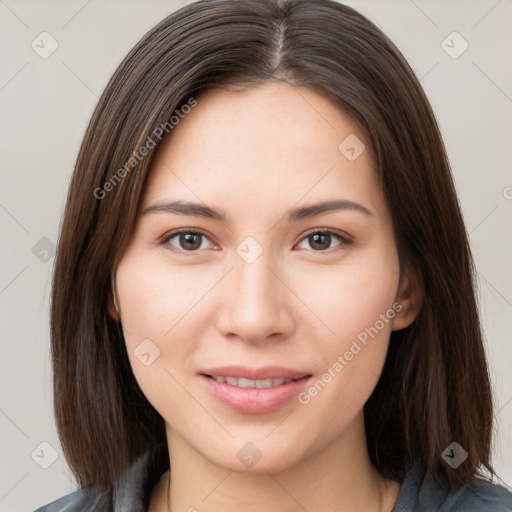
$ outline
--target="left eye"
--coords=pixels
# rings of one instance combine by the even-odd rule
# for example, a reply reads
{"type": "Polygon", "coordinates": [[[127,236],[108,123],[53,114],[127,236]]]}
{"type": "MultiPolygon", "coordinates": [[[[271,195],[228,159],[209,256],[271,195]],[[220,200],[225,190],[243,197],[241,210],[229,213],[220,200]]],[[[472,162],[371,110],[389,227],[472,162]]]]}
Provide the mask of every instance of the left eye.
{"type": "Polygon", "coordinates": [[[338,239],[339,243],[337,245],[349,244],[349,240],[334,232],[326,230],[328,231],[319,231],[311,232],[302,239],[301,243],[310,240],[310,246],[314,251],[319,252],[332,248],[331,243],[334,238],[338,239]]]}

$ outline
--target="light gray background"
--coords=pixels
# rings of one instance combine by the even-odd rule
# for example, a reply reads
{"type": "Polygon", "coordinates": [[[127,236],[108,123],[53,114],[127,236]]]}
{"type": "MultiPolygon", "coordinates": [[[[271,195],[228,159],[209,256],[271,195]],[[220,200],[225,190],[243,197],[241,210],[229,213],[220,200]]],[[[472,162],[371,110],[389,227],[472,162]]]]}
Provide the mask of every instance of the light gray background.
{"type": "MultiPolygon", "coordinates": [[[[53,257],[50,251],[45,257],[43,236],[55,243],[70,176],[84,130],[99,96],[118,63],[147,30],[185,2],[153,0],[110,1],[94,0],[50,1],[0,0],[0,32],[2,59],[0,67],[1,157],[0,221],[2,246],[0,272],[0,297],[2,325],[0,411],[0,511],[31,510],[76,489],[61,451],[53,419],[49,345],[48,308],[53,257]],[[58,49],[45,60],[31,48],[32,40],[42,46],[39,35],[45,30],[58,42],[58,49]],[[51,463],[52,449],[40,443],[48,442],[58,457],[46,470],[40,466],[51,463]]],[[[497,472],[508,485],[512,484],[512,347],[510,342],[512,310],[511,232],[512,196],[512,140],[512,0],[449,1],[401,0],[349,2],[381,27],[400,48],[417,74],[435,110],[445,139],[479,274],[482,319],[488,342],[488,351],[496,394],[498,434],[494,461],[497,472]],[[443,42],[455,30],[470,46],[457,58],[449,56],[462,50],[463,40],[452,36],[443,42]]]]}

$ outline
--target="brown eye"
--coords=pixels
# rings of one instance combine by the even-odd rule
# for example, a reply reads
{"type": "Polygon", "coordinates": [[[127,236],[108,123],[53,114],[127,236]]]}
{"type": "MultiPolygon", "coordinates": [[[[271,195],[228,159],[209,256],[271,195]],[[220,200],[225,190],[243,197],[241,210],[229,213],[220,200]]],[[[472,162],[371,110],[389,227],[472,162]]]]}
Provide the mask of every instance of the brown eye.
{"type": "Polygon", "coordinates": [[[192,250],[199,249],[201,245],[202,239],[202,235],[194,233],[182,233],[178,235],[179,244],[182,248],[186,250],[192,250]]]}
{"type": "Polygon", "coordinates": [[[162,244],[171,246],[171,250],[176,250],[176,252],[194,252],[208,247],[203,247],[203,242],[208,239],[205,234],[197,231],[185,230],[181,230],[172,233],[162,240],[162,244]],[[176,238],[176,242],[172,243],[170,242],[176,238]]]}
{"type": "Polygon", "coordinates": [[[324,252],[328,249],[340,246],[349,244],[351,241],[337,233],[327,230],[325,231],[319,231],[311,232],[304,237],[300,243],[305,243],[303,242],[308,241],[309,248],[317,252],[324,252]],[[331,245],[336,238],[339,242],[335,245],[331,245]]]}

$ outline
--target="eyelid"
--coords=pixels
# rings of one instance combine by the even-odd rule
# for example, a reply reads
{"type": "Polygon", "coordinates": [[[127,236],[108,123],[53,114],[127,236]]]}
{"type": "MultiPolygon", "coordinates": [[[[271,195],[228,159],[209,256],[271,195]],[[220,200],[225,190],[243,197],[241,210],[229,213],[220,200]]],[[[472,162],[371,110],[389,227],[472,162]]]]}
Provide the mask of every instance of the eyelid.
{"type": "Polygon", "coordinates": [[[353,241],[353,237],[346,232],[342,232],[332,228],[323,228],[313,228],[307,231],[301,235],[300,241],[309,236],[316,233],[331,234],[339,237],[344,243],[349,243],[353,241]]]}

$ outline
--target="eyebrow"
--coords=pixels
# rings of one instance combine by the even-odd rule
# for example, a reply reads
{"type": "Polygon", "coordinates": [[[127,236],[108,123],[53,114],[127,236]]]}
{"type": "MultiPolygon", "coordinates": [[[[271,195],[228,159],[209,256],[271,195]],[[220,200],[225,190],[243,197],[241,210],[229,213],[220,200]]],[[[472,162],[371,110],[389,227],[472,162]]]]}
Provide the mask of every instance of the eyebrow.
{"type": "MultiPolygon", "coordinates": [[[[172,202],[162,202],[156,203],[148,207],[144,210],[143,214],[162,212],[166,213],[193,216],[199,216],[223,222],[226,222],[227,216],[222,210],[198,203],[182,201],[176,201],[172,202]]],[[[333,211],[346,210],[359,212],[369,216],[375,215],[367,208],[356,202],[348,200],[331,200],[303,207],[290,209],[286,215],[288,222],[298,221],[299,220],[328,213],[333,211]]]]}

